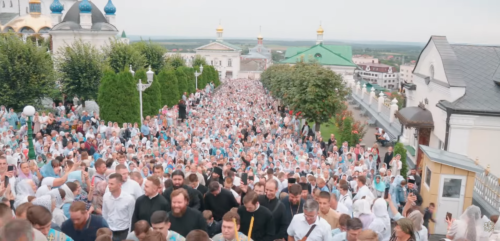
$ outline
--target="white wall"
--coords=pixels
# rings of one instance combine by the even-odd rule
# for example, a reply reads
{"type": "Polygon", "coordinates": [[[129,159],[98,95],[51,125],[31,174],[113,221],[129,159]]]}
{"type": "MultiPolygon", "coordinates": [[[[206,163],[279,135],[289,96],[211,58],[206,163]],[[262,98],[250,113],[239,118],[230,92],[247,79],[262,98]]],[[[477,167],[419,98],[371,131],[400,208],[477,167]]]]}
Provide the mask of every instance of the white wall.
{"type": "Polygon", "coordinates": [[[448,83],[444,70],[442,61],[440,56],[432,40],[427,46],[421,53],[420,58],[418,64],[415,68],[414,73],[423,74],[421,75],[430,76],[430,66],[433,65],[434,67],[434,79],[442,81],[448,83]]]}
{"type": "Polygon", "coordinates": [[[450,135],[448,147],[448,151],[449,151],[465,155],[474,160],[477,158],[481,166],[485,168],[490,165],[490,170],[493,175],[500,177],[500,165],[498,151],[500,140],[500,117],[473,116],[471,115],[459,115],[453,114],[450,119],[450,135]]]}
{"type": "Polygon", "coordinates": [[[232,71],[232,78],[238,78],[240,70],[240,59],[241,55],[240,52],[235,52],[219,51],[213,50],[215,51],[203,50],[197,50],[196,54],[198,54],[206,58],[207,64],[213,65],[217,71],[222,71],[222,78],[226,78],[226,74],[228,71],[232,71]],[[228,60],[231,59],[231,67],[228,66],[228,60]]]}
{"type": "Polygon", "coordinates": [[[53,53],[57,54],[60,48],[64,47],[69,46],[74,42],[80,39],[86,43],[90,43],[98,49],[101,49],[109,44],[110,38],[114,38],[118,32],[105,31],[107,32],[95,32],[83,34],[77,32],[65,31],[51,31],[53,46],[53,53]]]}

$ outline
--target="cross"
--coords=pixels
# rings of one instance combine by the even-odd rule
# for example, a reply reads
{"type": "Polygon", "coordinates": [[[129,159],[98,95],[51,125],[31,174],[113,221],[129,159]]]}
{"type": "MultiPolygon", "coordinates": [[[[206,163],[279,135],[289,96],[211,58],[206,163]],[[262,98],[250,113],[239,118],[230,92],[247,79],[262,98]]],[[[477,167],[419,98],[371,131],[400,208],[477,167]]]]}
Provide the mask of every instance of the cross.
{"type": "Polygon", "coordinates": [[[55,239],[54,234],[50,234],[48,238],[46,239],[49,241],[54,241],[55,239]]]}

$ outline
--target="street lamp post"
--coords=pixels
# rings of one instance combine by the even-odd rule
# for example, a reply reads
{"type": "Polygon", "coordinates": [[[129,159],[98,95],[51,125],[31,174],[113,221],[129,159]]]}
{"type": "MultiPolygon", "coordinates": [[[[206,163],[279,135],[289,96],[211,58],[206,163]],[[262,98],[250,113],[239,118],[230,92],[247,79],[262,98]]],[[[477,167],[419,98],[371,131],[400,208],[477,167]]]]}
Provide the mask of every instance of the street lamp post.
{"type": "MultiPolygon", "coordinates": [[[[149,66],[149,70],[146,72],[147,76],[147,84],[142,84],[142,80],[140,79],[139,78],[139,83],[137,84],[137,88],[139,92],[140,98],[140,116],[141,126],[143,122],[143,117],[142,92],[146,90],[149,86],[150,87],[153,81],[154,73],[151,69],[151,66],[149,66]]],[[[132,70],[132,66],[130,64],[130,72],[131,72],[133,76],[135,76],[135,72],[132,70]]]]}
{"type": "Polygon", "coordinates": [[[28,105],[29,106],[24,107],[23,112],[28,118],[27,124],[28,126],[28,134],[29,150],[28,154],[29,160],[35,160],[36,158],[36,156],[33,143],[33,139],[32,122],[32,118],[35,113],[36,109],[32,106],[28,105]]]}
{"type": "Polygon", "coordinates": [[[197,84],[197,80],[198,76],[202,74],[203,70],[203,66],[201,64],[200,66],[200,70],[199,74],[198,71],[195,71],[196,83],[196,90],[198,90],[197,84]]]}

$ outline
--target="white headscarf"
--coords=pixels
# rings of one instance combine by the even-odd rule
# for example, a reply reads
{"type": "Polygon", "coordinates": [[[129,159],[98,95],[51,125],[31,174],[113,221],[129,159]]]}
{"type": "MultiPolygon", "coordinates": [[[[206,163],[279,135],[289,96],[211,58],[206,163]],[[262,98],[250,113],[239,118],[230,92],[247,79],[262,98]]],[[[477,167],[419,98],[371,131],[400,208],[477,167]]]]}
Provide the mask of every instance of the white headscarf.
{"type": "Polygon", "coordinates": [[[36,192],[36,196],[37,198],[42,196],[48,194],[50,190],[48,186],[44,185],[42,186],[40,186],[36,192]]]}
{"type": "Polygon", "coordinates": [[[52,196],[47,194],[36,198],[36,199],[32,201],[33,205],[37,205],[45,207],[45,208],[51,212],[52,212],[52,196]]]}
{"type": "Polygon", "coordinates": [[[391,223],[388,211],[387,204],[385,200],[378,198],[374,203],[372,209],[372,211],[374,215],[374,219],[372,223],[370,224],[369,229],[372,230],[378,234],[379,240],[384,241],[386,241],[390,239],[391,233],[391,223]]]}
{"type": "Polygon", "coordinates": [[[74,200],[74,195],[70,188],[65,184],[61,186],[61,190],[62,189],[65,191],[66,195],[64,199],[63,203],[72,203],[74,200]]]}
{"type": "Polygon", "coordinates": [[[16,208],[20,205],[24,203],[28,202],[28,196],[36,196],[36,194],[31,185],[29,182],[33,180],[30,179],[24,179],[17,183],[15,187],[16,189],[16,198],[14,204],[14,208],[16,208]]]}
{"type": "Polygon", "coordinates": [[[454,221],[451,228],[449,232],[452,237],[453,235],[454,240],[459,239],[464,239],[470,241],[479,241],[481,236],[484,231],[484,224],[481,218],[481,212],[478,206],[472,205],[467,208],[460,217],[460,218],[454,221]]]}
{"type": "Polygon", "coordinates": [[[51,189],[49,193],[52,197],[56,199],[56,208],[60,208],[63,204],[63,200],[60,194],[59,189],[51,189]]]}

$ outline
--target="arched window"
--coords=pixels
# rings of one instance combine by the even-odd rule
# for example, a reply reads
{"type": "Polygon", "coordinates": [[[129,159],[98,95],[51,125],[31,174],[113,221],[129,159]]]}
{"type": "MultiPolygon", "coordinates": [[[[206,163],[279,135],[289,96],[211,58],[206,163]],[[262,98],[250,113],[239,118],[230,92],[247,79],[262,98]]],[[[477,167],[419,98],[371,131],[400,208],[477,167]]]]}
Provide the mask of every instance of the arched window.
{"type": "Polygon", "coordinates": [[[313,56],[316,58],[322,58],[322,55],[319,53],[317,53],[313,56]]]}
{"type": "Polygon", "coordinates": [[[232,67],[232,59],[228,59],[228,67],[232,67]]]}
{"type": "Polygon", "coordinates": [[[12,8],[13,7],[13,3],[12,0],[10,2],[10,7],[12,8]]]}
{"type": "Polygon", "coordinates": [[[5,8],[5,2],[3,1],[2,3],[2,7],[5,8]]]}
{"type": "Polygon", "coordinates": [[[11,27],[6,27],[4,30],[4,32],[7,32],[5,33],[10,32],[14,32],[14,29],[11,27]]]}
{"type": "Polygon", "coordinates": [[[43,27],[45,28],[41,28],[39,31],[39,33],[49,33],[50,29],[49,27],[43,27]]]}
{"type": "Polygon", "coordinates": [[[29,27],[23,27],[22,29],[21,27],[20,33],[27,34],[32,34],[36,32],[31,28],[29,27]]]}

